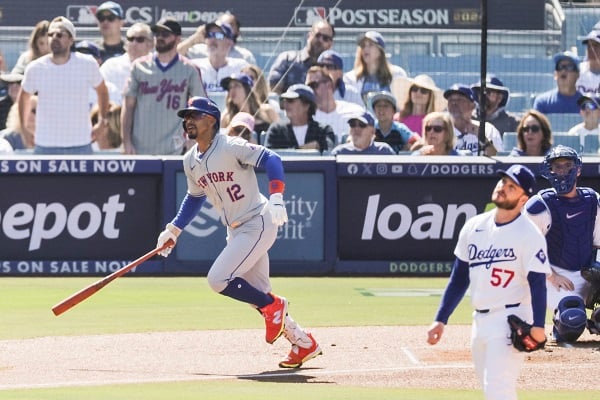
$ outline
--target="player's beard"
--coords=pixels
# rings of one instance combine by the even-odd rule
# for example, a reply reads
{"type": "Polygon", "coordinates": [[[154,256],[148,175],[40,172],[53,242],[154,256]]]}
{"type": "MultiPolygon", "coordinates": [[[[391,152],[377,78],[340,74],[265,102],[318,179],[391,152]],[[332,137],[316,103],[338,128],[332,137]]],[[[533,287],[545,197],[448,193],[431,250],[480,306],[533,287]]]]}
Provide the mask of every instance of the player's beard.
{"type": "Polygon", "coordinates": [[[174,40],[170,42],[161,43],[160,41],[157,41],[155,47],[157,52],[160,53],[166,53],[172,50],[176,45],[176,44],[174,40]]]}
{"type": "Polygon", "coordinates": [[[519,199],[512,200],[508,200],[504,195],[502,199],[499,198],[498,193],[495,193],[493,197],[492,198],[492,203],[496,205],[497,208],[502,209],[508,210],[512,210],[518,207],[519,199]]]}

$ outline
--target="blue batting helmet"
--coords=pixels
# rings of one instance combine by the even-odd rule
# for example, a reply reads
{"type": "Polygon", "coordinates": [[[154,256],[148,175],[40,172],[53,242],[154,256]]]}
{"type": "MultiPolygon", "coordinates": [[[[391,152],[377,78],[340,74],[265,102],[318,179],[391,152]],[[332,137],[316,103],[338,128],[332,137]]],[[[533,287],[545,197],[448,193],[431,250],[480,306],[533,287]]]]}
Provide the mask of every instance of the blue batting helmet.
{"type": "MultiPolygon", "coordinates": [[[[219,109],[215,102],[208,98],[198,96],[188,99],[187,107],[178,111],[177,114],[180,118],[184,118],[188,113],[193,112],[199,113],[212,116],[216,120],[215,125],[216,130],[220,129],[220,124],[221,114],[219,109]]],[[[185,130],[185,122],[183,125],[185,130]]]]}
{"type": "Polygon", "coordinates": [[[548,152],[543,162],[541,170],[541,175],[549,181],[551,185],[559,195],[568,193],[572,190],[576,183],[577,177],[582,165],[582,161],[580,156],[573,148],[562,145],[557,145],[548,152]],[[556,172],[552,172],[552,165],[553,161],[561,158],[569,159],[573,161],[575,165],[566,174],[557,174],[556,172]]]}

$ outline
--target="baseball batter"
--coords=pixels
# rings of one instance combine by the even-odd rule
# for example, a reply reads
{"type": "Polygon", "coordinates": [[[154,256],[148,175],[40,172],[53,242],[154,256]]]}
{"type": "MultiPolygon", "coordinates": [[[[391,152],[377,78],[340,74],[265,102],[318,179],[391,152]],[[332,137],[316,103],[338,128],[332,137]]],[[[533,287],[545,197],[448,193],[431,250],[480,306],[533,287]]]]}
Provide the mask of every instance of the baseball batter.
{"type": "MultiPolygon", "coordinates": [[[[208,271],[207,280],[212,289],[218,293],[249,304],[258,309],[265,319],[266,327],[266,342],[273,343],[282,334],[291,342],[292,348],[287,358],[278,364],[283,368],[296,368],[321,353],[321,349],[311,333],[305,332],[288,314],[288,303],[285,298],[271,293],[268,251],[276,239],[278,227],[287,222],[287,213],[283,199],[284,185],[284,173],[281,159],[277,154],[262,146],[251,144],[239,137],[231,137],[218,133],[221,117],[219,109],[213,101],[204,97],[193,97],[188,102],[188,106],[176,114],[183,119],[183,127],[189,138],[197,143],[184,156],[184,170],[187,177],[188,190],[176,216],[159,236],[157,246],[161,246],[170,239],[175,242],[182,231],[197,214],[206,199],[220,212],[221,221],[228,228],[227,244],[208,271]],[[254,167],[264,167],[269,181],[270,196],[268,200],[260,193],[254,167]]],[[[168,248],[161,255],[168,256],[172,248],[168,248]]]]}
{"type": "MultiPolygon", "coordinates": [[[[590,188],[576,186],[576,182],[581,173],[582,161],[577,152],[570,147],[559,145],[550,150],[544,159],[541,170],[544,177],[549,180],[552,188],[543,190],[531,198],[526,205],[526,214],[538,227],[546,237],[552,274],[549,279],[551,284],[548,288],[548,309],[554,313],[553,337],[558,342],[573,342],[584,332],[586,325],[586,305],[584,301],[592,286],[581,276],[581,270],[595,262],[592,258],[595,248],[600,247],[600,221],[598,217],[600,204],[599,194],[590,188]]],[[[592,332],[597,326],[588,326],[592,332]]]]}
{"type": "Polygon", "coordinates": [[[487,400],[517,400],[516,384],[524,359],[524,353],[516,350],[511,344],[507,315],[514,314],[528,322],[533,321],[531,335],[538,342],[545,341],[544,326],[546,307],[546,276],[551,273],[546,254],[546,243],[543,236],[533,223],[521,213],[521,209],[533,192],[535,181],[534,175],[527,167],[517,164],[499,173],[501,177],[492,193],[491,200],[496,205],[495,209],[476,216],[467,221],[461,230],[454,253],[456,257],[450,277],[434,321],[428,331],[428,343],[434,345],[440,340],[450,316],[461,300],[470,284],[471,303],[474,309],[472,329],[471,348],[475,370],[487,400]]]}

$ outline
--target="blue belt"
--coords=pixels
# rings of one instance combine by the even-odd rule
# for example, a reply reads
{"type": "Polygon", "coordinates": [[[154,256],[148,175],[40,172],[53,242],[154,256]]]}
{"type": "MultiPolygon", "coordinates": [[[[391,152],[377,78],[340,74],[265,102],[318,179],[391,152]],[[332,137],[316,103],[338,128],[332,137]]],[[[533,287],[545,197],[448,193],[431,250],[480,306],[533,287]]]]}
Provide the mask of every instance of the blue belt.
{"type": "MultiPolygon", "coordinates": [[[[513,308],[520,306],[520,303],[517,303],[513,304],[508,304],[504,305],[505,310],[506,309],[513,308]]],[[[477,313],[481,313],[484,314],[490,312],[490,309],[477,309],[475,310],[477,313]]]]}

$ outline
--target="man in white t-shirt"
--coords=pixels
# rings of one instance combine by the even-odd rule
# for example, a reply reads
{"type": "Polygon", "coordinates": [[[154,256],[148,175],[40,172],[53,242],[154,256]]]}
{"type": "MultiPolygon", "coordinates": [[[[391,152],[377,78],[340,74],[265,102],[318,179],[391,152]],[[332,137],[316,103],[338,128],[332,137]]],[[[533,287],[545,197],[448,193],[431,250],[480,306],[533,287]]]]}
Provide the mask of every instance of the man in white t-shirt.
{"type": "Polygon", "coordinates": [[[590,94],[581,96],[576,103],[580,106],[580,114],[583,118],[583,122],[574,126],[568,131],[568,135],[572,135],[579,136],[581,148],[585,150],[585,137],[589,135],[593,135],[597,137],[600,133],[599,125],[600,121],[600,98],[590,94]]]}
{"type": "Polygon", "coordinates": [[[313,89],[316,99],[317,109],[314,116],[314,120],[323,124],[331,126],[337,138],[337,143],[341,143],[343,137],[346,137],[350,133],[350,128],[348,124],[349,118],[354,115],[360,115],[364,113],[365,109],[357,104],[335,99],[335,92],[334,81],[326,68],[319,66],[312,66],[307,72],[306,81],[306,85],[313,89]]]}
{"type": "Polygon", "coordinates": [[[595,26],[581,42],[586,46],[586,60],[580,64],[580,74],[576,84],[577,88],[581,93],[599,95],[600,93],[600,26],[595,26]]]}
{"type": "MultiPolygon", "coordinates": [[[[48,31],[51,52],[31,62],[25,72],[19,95],[19,114],[23,130],[27,131],[24,122],[31,95],[37,92],[38,96],[34,154],[92,154],[91,135],[92,128],[89,113],[89,89],[94,88],[97,94],[100,118],[98,124],[108,124],[106,117],[108,110],[108,90],[100,73],[98,63],[91,57],[71,51],[76,36],[73,24],[65,17],[57,17],[51,21],[48,31]]],[[[33,133],[25,132],[26,136],[33,133]]]]}
{"type": "Polygon", "coordinates": [[[122,104],[122,97],[128,80],[130,75],[132,61],[151,52],[154,45],[154,40],[150,25],[143,23],[135,23],[127,30],[126,35],[127,42],[125,44],[126,53],[119,56],[116,56],[108,59],[101,65],[100,70],[106,82],[111,82],[117,89],[121,96],[121,100],[116,103],[122,104]]]}
{"type": "Polygon", "coordinates": [[[205,41],[207,46],[208,58],[193,59],[192,62],[200,68],[202,72],[202,77],[206,90],[210,97],[210,92],[223,92],[224,90],[221,84],[222,79],[241,72],[241,69],[248,64],[245,60],[237,58],[231,58],[228,55],[233,45],[233,39],[234,35],[231,27],[228,23],[218,20],[212,23],[206,25],[206,37],[205,41]]]}

